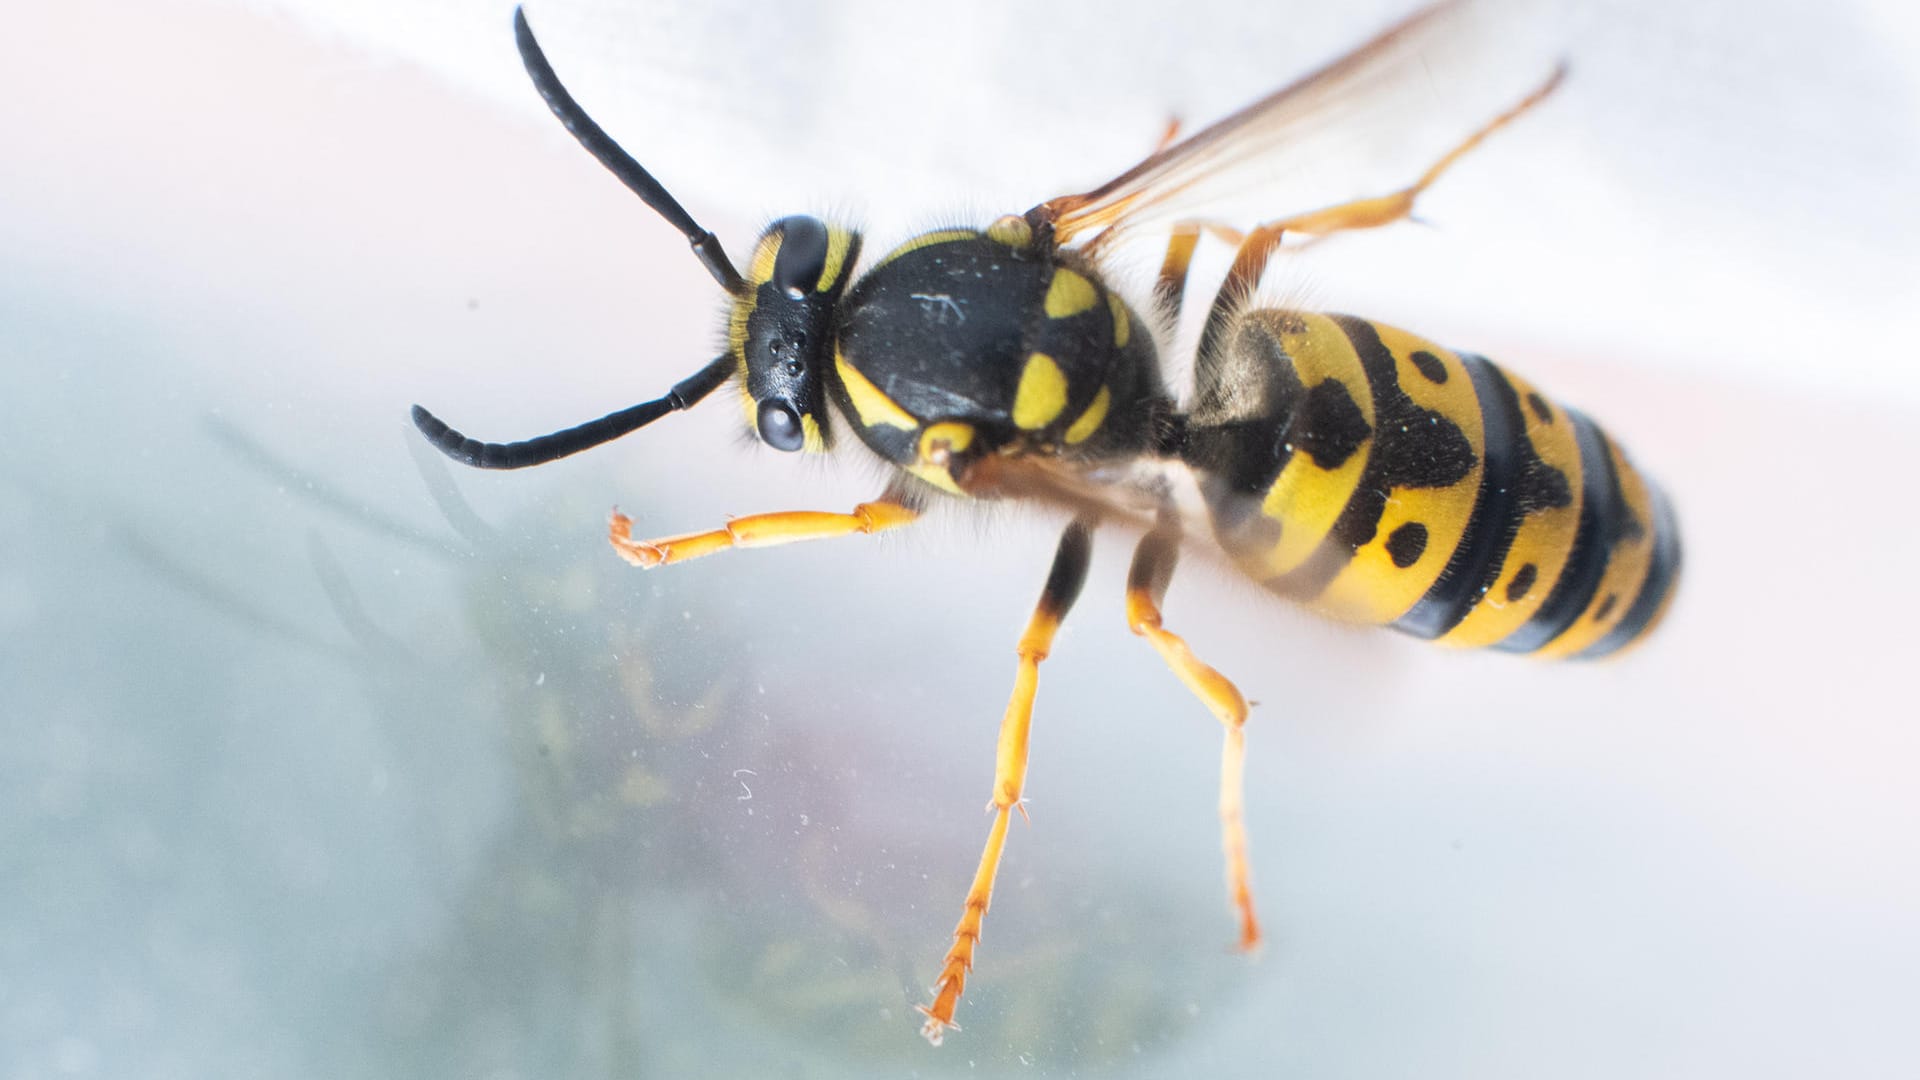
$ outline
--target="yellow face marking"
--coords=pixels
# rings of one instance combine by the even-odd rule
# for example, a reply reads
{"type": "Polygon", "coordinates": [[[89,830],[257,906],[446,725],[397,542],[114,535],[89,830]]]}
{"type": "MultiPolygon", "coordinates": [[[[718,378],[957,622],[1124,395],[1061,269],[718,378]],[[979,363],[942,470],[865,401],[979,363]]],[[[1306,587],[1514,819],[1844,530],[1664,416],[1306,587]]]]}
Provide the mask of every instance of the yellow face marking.
{"type": "Polygon", "coordinates": [[[825,440],[816,420],[811,414],[803,413],[801,417],[803,432],[803,451],[809,453],[823,453],[826,448],[825,440]]]}
{"type": "Polygon", "coordinates": [[[1018,215],[1005,215],[995,220],[986,231],[986,235],[996,242],[1015,248],[1025,248],[1032,242],[1032,230],[1025,218],[1018,215]]]}
{"type": "Polygon", "coordinates": [[[836,226],[829,226],[829,245],[825,263],[815,291],[824,293],[831,290],[843,269],[852,239],[852,231],[836,226]]]}
{"type": "Polygon", "coordinates": [[[749,319],[757,304],[754,292],[749,291],[745,298],[736,300],[729,314],[728,331],[729,352],[739,360],[741,373],[743,380],[746,372],[744,349],[747,337],[749,319]]]}
{"type": "MultiPolygon", "coordinates": [[[[748,263],[745,295],[734,303],[729,319],[728,332],[729,349],[734,355],[743,359],[749,318],[756,307],[758,287],[771,279],[778,252],[784,238],[782,234],[769,233],[760,238],[748,263]]],[[[751,420],[752,408],[750,403],[749,414],[751,420]]]]}
{"type": "Polygon", "coordinates": [[[885,255],[875,267],[882,266],[911,252],[930,246],[974,238],[982,234],[970,229],[950,229],[933,231],[921,234],[908,240],[885,255]]]}
{"type": "Polygon", "coordinates": [[[1054,271],[1044,303],[1044,309],[1047,316],[1052,319],[1066,318],[1089,309],[1096,303],[1098,298],[1096,288],[1083,276],[1063,266],[1054,271]]]}
{"type": "Polygon", "coordinates": [[[964,496],[965,492],[955,482],[950,471],[951,455],[965,451],[972,443],[975,433],[972,426],[961,422],[947,421],[929,425],[922,434],[917,445],[918,461],[906,467],[908,471],[917,477],[952,494],[964,496]]]}
{"type": "MultiPolygon", "coordinates": [[[[748,287],[745,298],[735,302],[729,316],[728,338],[730,351],[739,361],[740,400],[749,430],[758,431],[758,404],[747,390],[747,368],[744,352],[749,318],[757,306],[757,287],[771,280],[784,235],[771,232],[760,239],[750,260],[746,277],[748,287]]],[[[822,290],[830,283],[828,279],[841,269],[851,238],[849,231],[830,227],[827,268],[822,275],[822,290]]],[[[810,414],[802,414],[803,451],[817,453],[825,450],[825,440],[816,420],[810,414]]]]}
{"type": "Polygon", "coordinates": [[[748,285],[757,286],[771,280],[777,255],[784,238],[782,234],[772,233],[762,238],[751,257],[747,277],[748,285]]]}
{"type": "Polygon", "coordinates": [[[1130,318],[1124,303],[1116,293],[1108,292],[1107,298],[1114,329],[1114,344],[1116,348],[1124,348],[1128,345],[1131,335],[1130,318]]]}
{"type": "Polygon", "coordinates": [[[1096,432],[1106,417],[1111,403],[1111,395],[1107,386],[1102,386],[1093,401],[1075,422],[1070,426],[1065,434],[1065,441],[1069,444],[1080,444],[1096,432]]]}
{"type": "Polygon", "coordinates": [[[858,370],[846,362],[836,348],[835,359],[836,370],[861,423],[864,427],[889,426],[910,431],[919,428],[919,422],[903,408],[887,396],[858,370]]]}
{"type": "Polygon", "coordinates": [[[1054,360],[1045,353],[1035,352],[1030,354],[1019,383],[1012,414],[1016,426],[1030,431],[1042,429],[1059,416],[1067,401],[1067,384],[1065,376],[1054,360]]]}

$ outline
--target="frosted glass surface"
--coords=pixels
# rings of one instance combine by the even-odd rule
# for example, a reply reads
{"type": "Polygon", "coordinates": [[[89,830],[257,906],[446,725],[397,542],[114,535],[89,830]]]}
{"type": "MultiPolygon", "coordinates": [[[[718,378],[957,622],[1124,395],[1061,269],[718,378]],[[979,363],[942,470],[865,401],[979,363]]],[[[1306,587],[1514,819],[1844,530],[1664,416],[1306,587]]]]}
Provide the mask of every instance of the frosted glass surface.
{"type": "MultiPolygon", "coordinates": [[[[610,506],[670,533],[769,508],[844,509],[880,489],[870,464],[798,460],[747,445],[728,399],[565,464],[483,476],[422,453],[405,411],[416,400],[486,437],[531,436],[655,395],[713,354],[720,302],[682,243],[568,142],[519,81],[502,4],[73,3],[11,12],[0,62],[0,829],[0,1076],[999,1076],[1901,1076],[1912,1069],[1920,931],[1912,690],[1914,383],[1914,36],[1892,9],[1620,4],[1589,14],[1565,98],[1460,167],[1417,226],[1330,246],[1296,271],[1302,294],[1487,353],[1606,422],[1676,497],[1689,549],[1677,608],[1649,645],[1617,664],[1546,667],[1325,625],[1196,558],[1175,579],[1167,619],[1252,697],[1248,818],[1268,948],[1251,960],[1231,953],[1214,815],[1218,727],[1123,624],[1127,535],[1101,535],[1087,591],[1041,676],[1027,827],[1016,824],[958,1035],[933,1051],[914,1030],[983,837],[995,730],[1059,522],[1045,513],[946,514],[899,537],[738,554],[642,575],[605,548],[610,506]]],[[[1326,56],[1393,13],[1385,4],[1329,13],[1210,3],[1061,12],[1017,24],[1044,41],[1017,63],[979,44],[1019,40],[1010,7],[950,33],[932,15],[850,8],[804,33],[796,11],[552,3],[550,50],[616,129],[739,254],[765,215],[827,208],[894,230],[990,214],[1109,173],[1149,144],[1170,109],[1202,121],[1326,56]]]]}

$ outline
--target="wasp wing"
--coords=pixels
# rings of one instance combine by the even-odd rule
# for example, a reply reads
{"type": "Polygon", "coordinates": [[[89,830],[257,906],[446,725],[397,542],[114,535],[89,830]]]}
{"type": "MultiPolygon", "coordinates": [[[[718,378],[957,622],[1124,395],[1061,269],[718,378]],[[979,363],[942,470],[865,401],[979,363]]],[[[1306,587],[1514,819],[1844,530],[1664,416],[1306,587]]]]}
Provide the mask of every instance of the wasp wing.
{"type": "Polygon", "coordinates": [[[1257,222],[1377,193],[1369,184],[1400,187],[1506,107],[1553,66],[1555,45],[1541,10],[1490,0],[1445,0],[1419,10],[1345,55],[1171,146],[1164,147],[1095,189],[1049,200],[1029,211],[1029,220],[1051,223],[1057,244],[1096,238],[1103,245],[1122,230],[1186,220],[1257,222]]]}
{"type": "MultiPolygon", "coordinates": [[[[1052,224],[1056,244],[1079,243],[1084,251],[1114,242],[1116,235],[1180,221],[1225,227],[1283,222],[1310,234],[1367,226],[1405,215],[1377,213],[1359,203],[1387,202],[1377,196],[1419,190],[1462,154],[1542,98],[1558,83],[1556,39],[1540,11],[1480,0],[1450,0],[1417,11],[1350,53],[1180,142],[1152,154],[1099,188],[1041,203],[1027,216],[1036,226],[1052,224]]],[[[970,491],[1051,504],[1075,513],[1147,528],[1177,516],[1191,550],[1224,560],[1277,592],[1306,599],[1323,612],[1361,622],[1392,621],[1378,610],[1392,601],[1330,579],[1350,560],[1336,557],[1351,540],[1332,536],[1352,495],[1319,499],[1282,530],[1265,505],[1276,494],[1298,500],[1273,470],[1256,477],[1247,470],[1274,464],[1297,448],[1289,441],[1292,407],[1266,381],[1266,353],[1237,356],[1244,370],[1202,377],[1187,439],[1216,443],[1181,454],[1180,460],[1134,459],[1089,469],[1071,461],[1032,457],[994,458],[978,464],[965,482],[970,491]]],[[[1339,410],[1326,418],[1327,431],[1291,431],[1303,458],[1322,471],[1346,468],[1356,484],[1368,457],[1353,453],[1351,425],[1339,410]]],[[[1474,456],[1449,443],[1423,458],[1438,456],[1429,487],[1449,497],[1478,490],[1474,477],[1439,474],[1474,456]]],[[[1364,396],[1372,378],[1357,354],[1329,346],[1350,369],[1338,384],[1364,396]]],[[[1323,342],[1346,340],[1326,316],[1311,323],[1323,342]]],[[[1274,335],[1307,333],[1276,310],[1274,335]]],[[[1449,381],[1450,394],[1473,394],[1467,375],[1449,381]]],[[[1412,555],[1412,541],[1394,545],[1392,558],[1412,555]]],[[[1463,512],[1435,517],[1465,525],[1463,512]]]]}

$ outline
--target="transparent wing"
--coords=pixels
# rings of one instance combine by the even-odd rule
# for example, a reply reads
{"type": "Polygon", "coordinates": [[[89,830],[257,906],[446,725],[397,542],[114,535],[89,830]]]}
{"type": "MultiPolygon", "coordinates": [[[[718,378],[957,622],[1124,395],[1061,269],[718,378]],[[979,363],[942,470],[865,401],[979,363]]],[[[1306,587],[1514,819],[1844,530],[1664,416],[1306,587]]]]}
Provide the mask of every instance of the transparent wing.
{"type": "MultiPolygon", "coordinates": [[[[1312,236],[1403,218],[1411,200],[1382,197],[1416,192],[1489,134],[1539,102],[1556,87],[1564,68],[1549,9],[1489,0],[1445,0],[1421,9],[1344,56],[1146,159],[1095,189],[1046,201],[1028,213],[1030,222],[1051,221],[1057,243],[1090,247],[1111,243],[1117,234],[1184,222],[1228,227],[1284,224],[1312,236]]],[[[984,459],[966,479],[970,491],[1047,503],[1078,513],[1147,529],[1170,513],[1179,517],[1189,550],[1254,573],[1224,545],[1201,489],[1210,481],[1201,465],[1152,459],[1129,460],[1089,471],[1071,461],[1026,456],[984,459]]],[[[1230,271],[1248,289],[1258,280],[1263,255],[1230,271]]],[[[1257,415],[1246,419],[1278,425],[1283,418],[1257,415]]],[[[1258,499],[1242,507],[1259,516],[1258,499]]]]}
{"type": "Polygon", "coordinates": [[[1506,110],[1553,69],[1559,47],[1548,8],[1501,0],[1444,0],[1413,13],[1347,54],[1177,143],[1159,150],[1098,188],[1045,201],[1028,214],[1030,219],[1052,221],[1057,240],[1064,244],[1137,227],[1192,220],[1250,223],[1270,220],[1406,185],[1466,136],[1506,110]]]}

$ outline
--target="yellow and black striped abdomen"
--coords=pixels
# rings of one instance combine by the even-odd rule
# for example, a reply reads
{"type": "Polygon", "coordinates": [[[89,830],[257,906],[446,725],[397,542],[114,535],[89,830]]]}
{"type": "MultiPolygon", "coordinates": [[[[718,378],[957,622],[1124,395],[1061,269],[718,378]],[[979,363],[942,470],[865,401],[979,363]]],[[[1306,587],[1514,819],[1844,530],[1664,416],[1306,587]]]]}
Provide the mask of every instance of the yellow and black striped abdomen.
{"type": "Polygon", "coordinates": [[[1597,426],[1481,357],[1451,352],[1401,330],[1351,317],[1257,309],[1239,315],[1211,355],[1201,357],[1185,458],[1199,476],[1218,539],[1243,570],[1275,591],[1340,617],[1386,625],[1450,646],[1489,647],[1553,657],[1606,655],[1649,631],[1671,594],[1679,565],[1679,538],[1669,504],[1597,426]]]}

